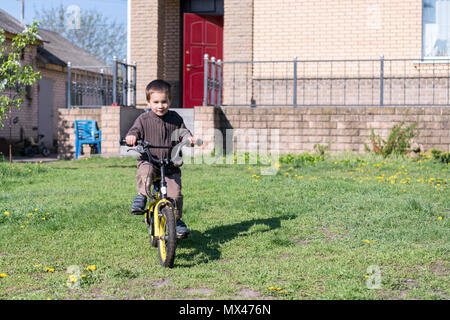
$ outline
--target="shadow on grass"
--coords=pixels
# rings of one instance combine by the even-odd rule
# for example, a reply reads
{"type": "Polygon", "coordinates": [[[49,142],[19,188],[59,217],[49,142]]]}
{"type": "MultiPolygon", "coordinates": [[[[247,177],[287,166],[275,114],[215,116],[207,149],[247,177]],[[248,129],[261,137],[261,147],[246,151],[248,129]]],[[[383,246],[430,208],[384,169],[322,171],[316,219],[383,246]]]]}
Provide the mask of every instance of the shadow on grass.
{"type": "Polygon", "coordinates": [[[209,229],[202,233],[191,229],[191,233],[187,239],[179,240],[177,243],[177,248],[188,249],[189,253],[179,253],[177,252],[175,264],[176,267],[189,267],[215,260],[221,259],[221,251],[220,247],[224,243],[231,241],[235,238],[249,231],[252,226],[261,224],[266,225],[268,229],[245,234],[246,237],[256,233],[264,233],[281,227],[281,220],[285,220],[295,218],[292,216],[284,216],[282,217],[278,217],[263,219],[259,219],[249,220],[233,224],[220,226],[209,229]]]}

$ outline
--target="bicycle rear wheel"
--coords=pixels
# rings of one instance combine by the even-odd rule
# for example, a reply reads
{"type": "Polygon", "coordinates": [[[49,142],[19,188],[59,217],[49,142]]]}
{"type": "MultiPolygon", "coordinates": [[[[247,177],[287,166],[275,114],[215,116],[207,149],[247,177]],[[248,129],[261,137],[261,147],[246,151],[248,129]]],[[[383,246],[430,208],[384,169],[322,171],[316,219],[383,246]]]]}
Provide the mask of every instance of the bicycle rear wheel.
{"type": "Polygon", "coordinates": [[[160,263],[164,267],[172,268],[174,263],[176,246],[176,227],[175,216],[173,211],[174,210],[167,206],[161,208],[160,212],[162,215],[159,220],[159,224],[154,226],[158,231],[159,238],[157,241],[160,263]]]}

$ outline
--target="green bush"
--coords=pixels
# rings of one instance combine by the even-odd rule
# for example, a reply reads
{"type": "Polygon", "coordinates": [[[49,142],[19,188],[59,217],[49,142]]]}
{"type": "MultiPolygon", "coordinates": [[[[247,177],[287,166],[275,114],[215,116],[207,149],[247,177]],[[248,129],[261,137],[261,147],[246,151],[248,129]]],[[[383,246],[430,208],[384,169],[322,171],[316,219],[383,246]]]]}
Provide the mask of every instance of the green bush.
{"type": "Polygon", "coordinates": [[[279,158],[279,162],[282,164],[290,165],[294,167],[300,167],[309,164],[314,164],[318,162],[316,161],[324,161],[324,157],[321,155],[314,155],[307,153],[301,153],[303,154],[294,155],[296,154],[291,154],[281,155],[279,158]]]}
{"type": "Polygon", "coordinates": [[[437,149],[434,148],[430,150],[434,160],[447,164],[450,162],[450,152],[447,152],[437,149]]]}
{"type": "Polygon", "coordinates": [[[382,139],[380,136],[375,134],[373,129],[371,130],[370,141],[372,148],[365,144],[365,151],[370,152],[381,155],[385,158],[392,154],[403,155],[407,155],[411,151],[410,148],[412,139],[417,135],[417,132],[414,130],[418,123],[416,122],[403,129],[404,122],[403,121],[393,126],[387,139],[387,140],[382,139]]]}

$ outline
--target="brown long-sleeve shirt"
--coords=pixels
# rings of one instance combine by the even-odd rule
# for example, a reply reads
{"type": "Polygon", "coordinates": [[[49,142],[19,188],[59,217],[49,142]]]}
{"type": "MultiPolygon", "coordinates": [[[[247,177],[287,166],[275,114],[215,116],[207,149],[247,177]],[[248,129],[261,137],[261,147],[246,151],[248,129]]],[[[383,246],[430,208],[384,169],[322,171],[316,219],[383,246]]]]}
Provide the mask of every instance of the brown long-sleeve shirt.
{"type": "MultiPolygon", "coordinates": [[[[165,115],[161,117],[157,115],[152,111],[141,114],[135,121],[133,125],[128,131],[127,135],[132,135],[139,139],[144,140],[155,146],[174,146],[187,136],[192,136],[191,132],[187,129],[181,116],[174,111],[169,110],[165,115]]],[[[170,158],[169,149],[158,149],[150,149],[151,155],[160,158],[170,158]]]]}

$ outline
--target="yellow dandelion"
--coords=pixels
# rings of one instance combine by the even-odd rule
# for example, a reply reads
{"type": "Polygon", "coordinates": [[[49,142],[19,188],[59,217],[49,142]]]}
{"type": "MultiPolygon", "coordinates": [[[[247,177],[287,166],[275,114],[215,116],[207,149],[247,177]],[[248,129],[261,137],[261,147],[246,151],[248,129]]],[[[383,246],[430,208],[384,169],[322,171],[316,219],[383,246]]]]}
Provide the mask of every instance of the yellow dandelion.
{"type": "Polygon", "coordinates": [[[53,273],[55,270],[54,268],[46,267],[45,266],[44,271],[45,271],[53,273]]]}
{"type": "Polygon", "coordinates": [[[43,220],[46,220],[46,218],[44,217],[40,218],[43,220]]]}
{"type": "Polygon", "coordinates": [[[369,278],[369,275],[367,275],[363,276],[367,279],[369,278]]]}
{"type": "Polygon", "coordinates": [[[34,211],[37,212],[38,210],[38,208],[35,208],[34,211]]]}
{"type": "Polygon", "coordinates": [[[10,213],[7,211],[6,211],[3,213],[7,216],[10,216],[10,213]]]}
{"type": "Polygon", "coordinates": [[[255,200],[250,200],[251,203],[255,202],[253,201],[255,200]]]}
{"type": "Polygon", "coordinates": [[[370,240],[366,240],[368,239],[362,241],[366,242],[364,243],[370,243],[370,240]]]}
{"type": "Polygon", "coordinates": [[[28,172],[32,172],[32,170],[30,169],[28,169],[28,172]]]}
{"type": "Polygon", "coordinates": [[[40,268],[42,266],[38,264],[37,264],[33,266],[36,268],[40,268]]]}
{"type": "Polygon", "coordinates": [[[91,266],[87,266],[86,269],[86,270],[95,271],[96,269],[96,265],[89,265],[91,266]]]}
{"type": "Polygon", "coordinates": [[[25,226],[24,225],[20,225],[20,228],[24,228],[25,226]]]}
{"type": "Polygon", "coordinates": [[[269,287],[269,290],[273,291],[276,290],[275,287],[271,287],[273,286],[269,287]]]}
{"type": "Polygon", "coordinates": [[[443,219],[441,215],[439,218],[438,216],[438,220],[441,221],[443,219]]]}
{"type": "Polygon", "coordinates": [[[84,274],[81,275],[82,278],[86,278],[86,275],[84,274]]]}
{"type": "Polygon", "coordinates": [[[0,273],[0,278],[4,278],[8,277],[8,274],[4,273],[0,273]]]}
{"type": "Polygon", "coordinates": [[[77,276],[73,274],[69,276],[69,281],[72,283],[76,283],[77,281],[77,276]]]}

